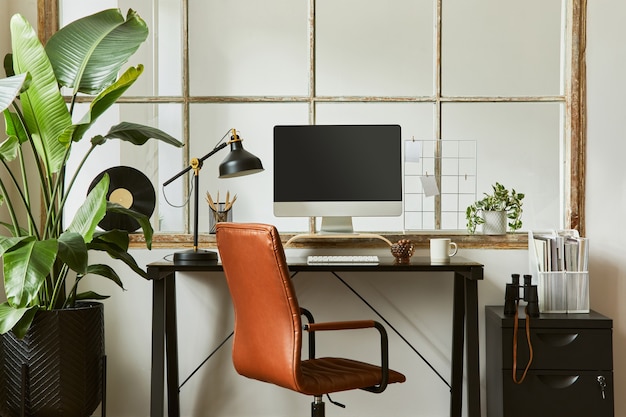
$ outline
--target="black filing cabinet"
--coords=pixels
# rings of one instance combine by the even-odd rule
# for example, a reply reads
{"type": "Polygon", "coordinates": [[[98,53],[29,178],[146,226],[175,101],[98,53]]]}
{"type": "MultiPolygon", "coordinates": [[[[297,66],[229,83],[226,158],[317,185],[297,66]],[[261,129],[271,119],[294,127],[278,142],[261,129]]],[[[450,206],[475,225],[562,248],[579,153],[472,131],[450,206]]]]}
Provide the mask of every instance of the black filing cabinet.
{"type": "MultiPolygon", "coordinates": [[[[586,314],[542,314],[529,320],[533,361],[524,380],[519,385],[513,381],[513,352],[514,316],[504,316],[503,306],[485,306],[486,331],[487,417],[614,417],[613,361],[612,350],[612,319],[593,311],[586,314]]],[[[530,351],[526,336],[526,317],[521,306],[519,311],[516,370],[518,382],[521,377],[528,361],[530,351]]]]}

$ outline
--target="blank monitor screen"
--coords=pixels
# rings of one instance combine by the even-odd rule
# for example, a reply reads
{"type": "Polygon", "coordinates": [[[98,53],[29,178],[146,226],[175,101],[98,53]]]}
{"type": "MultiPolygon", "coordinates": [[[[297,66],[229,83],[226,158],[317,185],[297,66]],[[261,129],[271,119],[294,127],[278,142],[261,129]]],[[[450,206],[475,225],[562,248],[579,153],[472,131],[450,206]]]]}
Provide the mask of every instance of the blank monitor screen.
{"type": "Polygon", "coordinates": [[[274,126],[274,212],[276,216],[292,216],[297,217],[320,216],[324,218],[362,216],[399,216],[402,212],[402,176],[401,129],[399,125],[299,125],[295,126],[274,126]]]}

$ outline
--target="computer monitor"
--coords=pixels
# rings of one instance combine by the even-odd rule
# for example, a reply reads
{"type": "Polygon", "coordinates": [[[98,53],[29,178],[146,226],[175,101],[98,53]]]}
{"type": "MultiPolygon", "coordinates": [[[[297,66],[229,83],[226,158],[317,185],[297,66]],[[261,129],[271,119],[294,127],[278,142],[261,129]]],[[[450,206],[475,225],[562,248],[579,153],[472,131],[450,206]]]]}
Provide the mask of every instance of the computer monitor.
{"type": "Polygon", "coordinates": [[[401,127],[397,125],[283,125],[274,127],[274,214],[278,217],[322,217],[321,232],[353,233],[352,217],[398,216],[402,214],[402,162],[401,127]]]}

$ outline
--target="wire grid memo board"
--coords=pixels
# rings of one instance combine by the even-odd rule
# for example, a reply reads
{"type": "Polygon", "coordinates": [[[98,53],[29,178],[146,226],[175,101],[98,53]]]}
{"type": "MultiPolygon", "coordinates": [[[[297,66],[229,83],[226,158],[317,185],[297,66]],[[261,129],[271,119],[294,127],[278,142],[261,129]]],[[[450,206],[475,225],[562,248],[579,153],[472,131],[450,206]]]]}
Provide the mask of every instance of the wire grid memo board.
{"type": "Polygon", "coordinates": [[[476,140],[414,140],[405,140],[404,173],[404,230],[457,230],[466,228],[465,212],[467,207],[476,201],[476,177],[477,173],[476,152],[476,140]],[[440,227],[437,227],[437,217],[435,204],[437,196],[440,200],[441,208],[440,227]],[[435,191],[429,186],[437,184],[435,191]]]}

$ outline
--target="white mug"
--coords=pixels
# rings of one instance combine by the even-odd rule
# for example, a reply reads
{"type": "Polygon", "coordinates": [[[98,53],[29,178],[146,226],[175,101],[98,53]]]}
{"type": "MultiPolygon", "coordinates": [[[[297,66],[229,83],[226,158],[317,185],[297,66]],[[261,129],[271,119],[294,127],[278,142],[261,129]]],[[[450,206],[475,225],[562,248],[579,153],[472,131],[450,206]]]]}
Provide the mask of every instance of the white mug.
{"type": "Polygon", "coordinates": [[[446,263],[450,261],[450,257],[454,256],[457,252],[458,248],[456,243],[451,241],[451,239],[447,238],[434,238],[430,240],[430,254],[431,262],[436,263],[446,263]]]}

